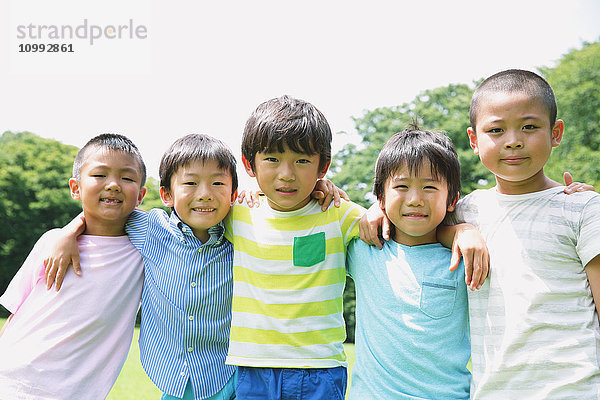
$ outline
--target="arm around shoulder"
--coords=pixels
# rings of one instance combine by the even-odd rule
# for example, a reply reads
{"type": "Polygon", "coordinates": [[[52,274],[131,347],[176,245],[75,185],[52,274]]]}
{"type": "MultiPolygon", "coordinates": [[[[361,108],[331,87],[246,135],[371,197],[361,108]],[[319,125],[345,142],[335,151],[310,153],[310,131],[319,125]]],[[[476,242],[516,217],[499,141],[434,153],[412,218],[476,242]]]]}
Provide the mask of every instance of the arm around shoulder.
{"type": "Polygon", "coordinates": [[[85,229],[85,220],[82,213],[61,230],[48,256],[44,259],[46,288],[49,290],[54,283],[56,291],[60,290],[61,285],[69,265],[73,265],[73,269],[76,275],[81,276],[81,270],[77,237],[84,233],[85,229]]]}

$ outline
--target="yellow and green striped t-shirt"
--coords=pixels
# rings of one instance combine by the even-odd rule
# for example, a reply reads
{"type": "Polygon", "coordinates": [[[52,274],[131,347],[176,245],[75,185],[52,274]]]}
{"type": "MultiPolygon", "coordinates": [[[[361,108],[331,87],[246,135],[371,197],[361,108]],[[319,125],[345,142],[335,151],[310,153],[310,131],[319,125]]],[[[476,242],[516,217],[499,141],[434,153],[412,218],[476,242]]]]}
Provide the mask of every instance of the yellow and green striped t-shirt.
{"type": "Polygon", "coordinates": [[[339,209],[331,205],[324,213],[316,201],[312,201],[301,209],[289,212],[280,212],[270,208],[266,200],[258,208],[250,208],[244,205],[235,205],[225,220],[226,236],[234,245],[232,323],[227,364],[261,367],[324,368],[347,365],[343,345],[346,336],[342,303],[346,272],[345,265],[346,248],[351,239],[358,237],[358,221],[364,210],[356,204],[344,201],[339,209]]]}

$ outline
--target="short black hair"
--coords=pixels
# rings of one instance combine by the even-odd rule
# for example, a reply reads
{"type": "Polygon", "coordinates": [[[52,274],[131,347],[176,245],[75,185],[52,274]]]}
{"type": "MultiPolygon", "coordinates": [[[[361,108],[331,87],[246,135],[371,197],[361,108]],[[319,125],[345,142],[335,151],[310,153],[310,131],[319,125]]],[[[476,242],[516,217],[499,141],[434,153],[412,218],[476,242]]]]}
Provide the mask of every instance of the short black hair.
{"type": "Polygon", "coordinates": [[[81,177],[81,169],[91,149],[102,149],[116,151],[120,151],[133,157],[138,164],[142,178],[141,185],[142,188],[145,184],[146,180],[146,167],[139,150],[135,144],[128,137],[118,134],[110,133],[107,133],[96,136],[91,139],[78,151],[73,164],[72,177],[79,181],[81,177]]]}
{"type": "Polygon", "coordinates": [[[331,159],[331,147],[332,135],[330,127],[323,114],[314,105],[302,100],[285,95],[261,103],[250,116],[246,123],[242,140],[242,153],[254,171],[256,154],[260,152],[267,153],[276,151],[283,152],[285,143],[291,151],[308,155],[319,154],[319,170],[323,169],[331,159]]]}
{"type": "Polygon", "coordinates": [[[469,115],[471,127],[474,131],[476,127],[477,114],[479,110],[480,104],[485,96],[492,92],[509,93],[519,92],[540,100],[548,110],[550,123],[552,126],[556,121],[557,113],[557,109],[554,92],[548,82],[543,78],[534,72],[516,69],[511,69],[499,72],[485,79],[476,89],[473,94],[471,101],[469,115]]]}
{"type": "Polygon", "coordinates": [[[394,134],[383,147],[377,159],[373,192],[379,201],[384,200],[386,183],[401,167],[406,167],[411,175],[418,173],[425,159],[430,162],[433,175],[437,179],[443,178],[447,182],[448,193],[447,206],[451,205],[460,190],[460,166],[456,150],[450,139],[442,132],[422,130],[414,122],[401,132],[394,134]]]}
{"type": "Polygon", "coordinates": [[[164,187],[167,191],[171,191],[171,181],[172,177],[180,168],[189,164],[195,161],[205,162],[211,160],[216,161],[220,169],[230,173],[232,180],[232,194],[237,190],[238,182],[235,157],[227,145],[221,141],[208,135],[202,134],[189,134],[175,141],[167,150],[162,157],[159,168],[160,186],[164,187]]]}

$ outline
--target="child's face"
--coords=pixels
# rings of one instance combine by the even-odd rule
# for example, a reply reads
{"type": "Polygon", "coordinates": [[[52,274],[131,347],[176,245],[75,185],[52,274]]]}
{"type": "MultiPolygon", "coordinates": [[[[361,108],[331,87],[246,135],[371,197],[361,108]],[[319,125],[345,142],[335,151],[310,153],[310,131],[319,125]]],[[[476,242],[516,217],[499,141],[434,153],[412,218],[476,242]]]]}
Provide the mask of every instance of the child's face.
{"type": "Polygon", "coordinates": [[[327,171],[329,163],[322,169],[319,168],[320,155],[316,154],[310,155],[293,152],[284,144],[284,152],[262,153],[256,153],[254,171],[245,157],[243,160],[246,171],[250,176],[255,177],[260,188],[266,196],[270,206],[274,209],[280,211],[291,211],[299,209],[308,204],[317,179],[324,177],[327,171]]]}
{"type": "Polygon", "coordinates": [[[80,179],[71,178],[69,182],[72,198],[82,201],[82,206],[86,220],[86,234],[107,236],[124,235],[124,225],[129,215],[141,202],[145,193],[146,189],[141,187],[142,176],[138,162],[129,154],[119,151],[100,149],[90,149],[80,172],[80,179]]]}
{"type": "Polygon", "coordinates": [[[178,169],[171,179],[171,188],[168,192],[164,187],[160,188],[161,198],[165,206],[174,208],[179,218],[192,229],[195,236],[204,242],[209,238],[208,229],[222,221],[229,211],[232,203],[236,199],[237,193],[232,193],[232,178],[229,172],[220,168],[215,159],[205,161],[194,161],[178,169]]]}
{"type": "Polygon", "coordinates": [[[551,153],[552,148],[558,146],[562,137],[564,126],[560,119],[554,125],[550,125],[549,112],[541,101],[526,94],[518,93],[492,93],[482,101],[476,120],[476,126],[468,129],[471,146],[486,168],[496,176],[499,192],[510,194],[520,194],[546,189],[547,179],[542,171],[551,153]]]}
{"type": "Polygon", "coordinates": [[[403,166],[386,181],[384,192],[384,201],[380,200],[380,207],[385,210],[388,217],[395,228],[393,238],[397,242],[405,245],[412,246],[437,242],[436,235],[436,229],[443,220],[447,211],[452,211],[458,197],[447,207],[448,191],[446,180],[435,178],[431,171],[431,164],[425,160],[417,174],[410,175],[407,167],[403,166]]]}

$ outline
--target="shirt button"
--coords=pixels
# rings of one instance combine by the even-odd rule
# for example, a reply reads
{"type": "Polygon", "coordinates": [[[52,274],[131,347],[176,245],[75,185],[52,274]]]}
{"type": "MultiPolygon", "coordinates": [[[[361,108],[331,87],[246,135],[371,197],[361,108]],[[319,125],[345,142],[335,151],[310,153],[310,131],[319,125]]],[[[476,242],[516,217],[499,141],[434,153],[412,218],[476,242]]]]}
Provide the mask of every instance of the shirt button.
{"type": "Polygon", "coordinates": [[[194,349],[192,347],[188,347],[187,350],[189,352],[193,352],[194,349]]]}
{"type": "Polygon", "coordinates": [[[180,376],[184,377],[185,376],[185,372],[183,370],[180,374],[180,376]]]}
{"type": "Polygon", "coordinates": [[[196,282],[192,282],[191,285],[191,287],[196,287],[197,283],[196,285],[196,282]]]}
{"type": "Polygon", "coordinates": [[[191,321],[195,320],[194,319],[194,317],[195,316],[192,315],[188,316],[188,320],[191,321]]]}

